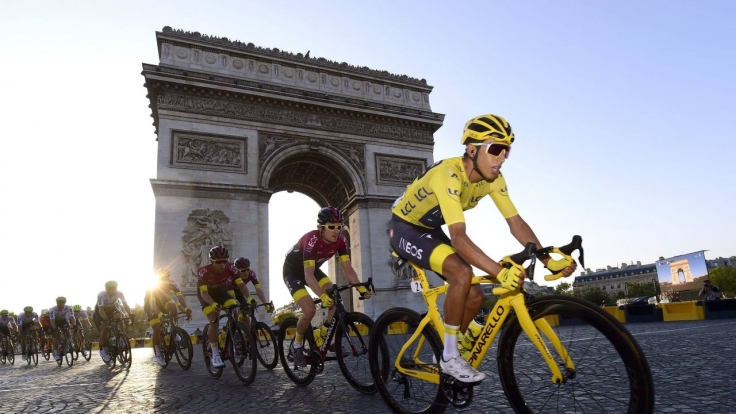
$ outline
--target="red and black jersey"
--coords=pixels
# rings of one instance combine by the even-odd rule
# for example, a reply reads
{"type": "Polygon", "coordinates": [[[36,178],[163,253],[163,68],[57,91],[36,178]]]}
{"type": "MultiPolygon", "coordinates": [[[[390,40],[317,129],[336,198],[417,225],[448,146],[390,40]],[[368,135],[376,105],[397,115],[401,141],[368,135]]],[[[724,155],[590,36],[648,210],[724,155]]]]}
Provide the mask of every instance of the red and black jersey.
{"type": "Polygon", "coordinates": [[[321,235],[319,230],[314,230],[305,234],[291,250],[287,254],[285,259],[287,264],[296,269],[312,266],[319,268],[323,263],[337,254],[341,261],[348,261],[347,242],[344,235],[341,233],[335,243],[328,243],[321,235]]]}
{"type": "MultiPolygon", "coordinates": [[[[259,280],[258,282],[256,274],[253,270],[249,270],[244,273],[240,272],[239,275],[240,279],[247,285],[251,281],[255,287],[260,287],[259,280]]],[[[229,289],[231,290],[235,288],[235,280],[232,280],[229,285],[229,289]]]]}
{"type": "Polygon", "coordinates": [[[222,273],[215,273],[213,264],[207,265],[199,268],[197,274],[198,280],[197,287],[206,286],[209,288],[228,288],[232,283],[233,287],[236,283],[236,279],[240,279],[239,271],[232,263],[228,263],[222,273]]]}

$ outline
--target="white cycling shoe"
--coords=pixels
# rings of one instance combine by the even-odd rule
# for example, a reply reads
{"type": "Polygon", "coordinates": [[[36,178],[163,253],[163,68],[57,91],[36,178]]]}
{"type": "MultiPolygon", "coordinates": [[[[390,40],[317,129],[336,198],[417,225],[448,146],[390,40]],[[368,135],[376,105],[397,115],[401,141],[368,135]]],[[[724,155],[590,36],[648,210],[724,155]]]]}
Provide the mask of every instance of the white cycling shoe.
{"type": "Polygon", "coordinates": [[[216,368],[224,367],[225,365],[223,361],[222,360],[220,355],[215,355],[217,356],[213,356],[211,362],[212,366],[216,368]]]}
{"type": "Polygon", "coordinates": [[[444,361],[441,357],[440,366],[442,373],[449,375],[461,382],[466,383],[476,383],[482,381],[487,375],[476,370],[460,355],[457,355],[448,361],[444,361]]]}

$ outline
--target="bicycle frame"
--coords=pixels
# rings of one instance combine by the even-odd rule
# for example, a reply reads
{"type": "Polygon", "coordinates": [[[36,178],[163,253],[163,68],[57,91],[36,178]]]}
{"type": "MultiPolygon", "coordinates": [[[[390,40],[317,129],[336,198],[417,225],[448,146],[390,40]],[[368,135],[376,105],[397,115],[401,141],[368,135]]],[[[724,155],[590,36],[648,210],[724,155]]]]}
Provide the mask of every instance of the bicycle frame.
{"type": "MultiPolygon", "coordinates": [[[[323,343],[317,350],[323,361],[337,360],[336,356],[327,357],[327,355],[335,335],[338,324],[339,324],[343,332],[348,332],[347,328],[344,324],[344,320],[348,313],[344,305],[343,299],[339,293],[345,290],[360,286],[371,286],[372,290],[372,278],[369,278],[367,282],[355,284],[350,284],[342,286],[332,286],[335,293],[333,296],[336,310],[327,327],[328,328],[323,343]]],[[[314,304],[321,304],[321,299],[316,299],[314,304]]],[[[353,346],[350,336],[347,337],[348,342],[353,346]]],[[[364,300],[361,296],[358,300],[364,300]]]]}
{"type": "MultiPolygon", "coordinates": [[[[535,345],[550,369],[552,382],[556,384],[564,382],[565,378],[540,333],[540,330],[552,344],[556,351],[564,361],[567,369],[574,370],[575,366],[564,346],[547,321],[543,318],[533,321],[528,312],[525,300],[525,293],[520,290],[509,290],[502,288],[493,288],[493,295],[500,295],[470,353],[468,362],[477,369],[513,308],[522,328],[535,345]]],[[[399,372],[405,375],[438,384],[440,380],[440,373],[429,364],[419,360],[418,353],[424,343],[419,344],[417,351],[410,359],[424,367],[425,371],[407,369],[401,365],[402,357],[407,350],[418,338],[425,327],[430,323],[440,334],[445,327],[436,302],[439,295],[446,293],[450,285],[446,284],[438,287],[431,288],[423,269],[409,261],[416,273],[413,283],[417,282],[421,283],[422,293],[429,310],[420,323],[412,337],[405,343],[395,361],[394,365],[399,372]]],[[[474,276],[472,280],[473,285],[492,282],[489,276],[474,276]]],[[[531,256],[532,262],[529,267],[533,271],[535,257],[531,256]]],[[[439,335],[440,339],[444,342],[444,335],[439,335]]]]}

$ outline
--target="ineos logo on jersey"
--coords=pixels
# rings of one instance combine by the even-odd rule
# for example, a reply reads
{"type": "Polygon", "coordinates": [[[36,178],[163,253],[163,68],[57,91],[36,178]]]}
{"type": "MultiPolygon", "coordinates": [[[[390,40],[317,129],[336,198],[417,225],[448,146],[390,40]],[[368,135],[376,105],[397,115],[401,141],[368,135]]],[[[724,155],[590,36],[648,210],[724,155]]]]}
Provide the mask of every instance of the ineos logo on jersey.
{"type": "Polygon", "coordinates": [[[423,250],[418,248],[414,245],[407,241],[403,238],[400,238],[399,245],[400,249],[404,251],[414,257],[418,259],[422,259],[423,250]]]}
{"type": "Polygon", "coordinates": [[[307,248],[305,249],[310,252],[315,245],[318,240],[317,236],[315,235],[312,236],[307,244],[307,248]]]}

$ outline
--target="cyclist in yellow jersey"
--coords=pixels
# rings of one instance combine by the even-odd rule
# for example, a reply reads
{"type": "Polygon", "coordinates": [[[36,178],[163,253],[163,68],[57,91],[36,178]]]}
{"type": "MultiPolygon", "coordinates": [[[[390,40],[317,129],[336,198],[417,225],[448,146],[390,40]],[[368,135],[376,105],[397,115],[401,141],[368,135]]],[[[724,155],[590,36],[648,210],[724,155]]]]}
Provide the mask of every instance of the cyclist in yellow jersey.
{"type": "MultiPolygon", "coordinates": [[[[449,283],[444,308],[444,349],[440,365],[443,372],[464,383],[474,383],[484,380],[485,374],[477,371],[459,354],[457,336],[459,332],[464,332],[482,306],[484,295],[479,285],[470,285],[473,274],[472,265],[492,276],[506,289],[520,289],[526,275],[515,268],[505,269],[488,256],[468,237],[463,212],[475,207],[482,198],[488,195],[506,220],[513,236],[523,245],[533,241],[540,248],[542,245],[528,224],[521,218],[509,196],[505,180],[500,170],[509,155],[514,138],[511,127],[503,117],[488,114],[476,117],[466,123],[461,140],[466,149],[463,156],[438,161],[430,167],[408,187],[405,192],[393,205],[390,233],[391,245],[401,257],[435,272],[449,283]],[[440,227],[446,224],[450,233],[448,237],[440,227]]],[[[565,259],[555,260],[546,255],[538,257],[553,273],[562,271],[565,277],[571,275],[576,267],[576,263],[565,259]]]]}

